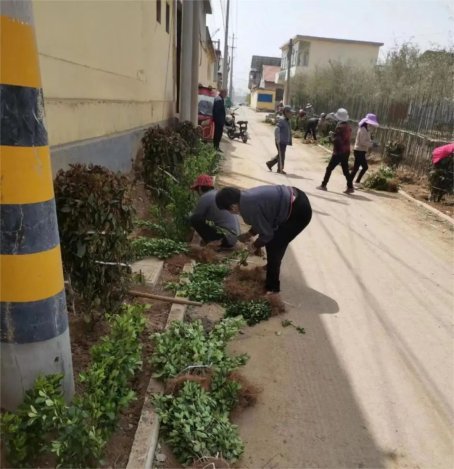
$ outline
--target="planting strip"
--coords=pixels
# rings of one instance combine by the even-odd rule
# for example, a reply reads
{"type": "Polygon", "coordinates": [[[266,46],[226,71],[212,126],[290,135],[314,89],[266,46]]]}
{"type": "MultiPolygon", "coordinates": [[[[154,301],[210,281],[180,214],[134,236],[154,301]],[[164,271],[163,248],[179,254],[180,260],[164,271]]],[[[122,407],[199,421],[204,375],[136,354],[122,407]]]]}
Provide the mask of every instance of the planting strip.
{"type": "Polygon", "coordinates": [[[418,200],[406,192],[401,189],[399,189],[399,193],[409,200],[413,201],[416,204],[422,207],[438,216],[449,223],[454,226],[454,219],[451,217],[445,214],[439,210],[433,207],[428,204],[418,200]]]}
{"type": "MultiPolygon", "coordinates": [[[[159,418],[153,407],[151,402],[153,393],[163,393],[163,385],[159,381],[152,377],[149,383],[137,429],[135,435],[128,462],[126,469],[152,469],[156,447],[158,442],[159,436],[160,423],[159,418]]],[[[179,304],[174,303],[170,310],[165,329],[167,329],[173,321],[183,321],[187,309],[187,305],[179,304]]],[[[188,273],[192,272],[193,268],[193,262],[184,265],[183,272],[188,273]]],[[[176,298],[185,299],[180,297],[176,296],[176,298]]]]}

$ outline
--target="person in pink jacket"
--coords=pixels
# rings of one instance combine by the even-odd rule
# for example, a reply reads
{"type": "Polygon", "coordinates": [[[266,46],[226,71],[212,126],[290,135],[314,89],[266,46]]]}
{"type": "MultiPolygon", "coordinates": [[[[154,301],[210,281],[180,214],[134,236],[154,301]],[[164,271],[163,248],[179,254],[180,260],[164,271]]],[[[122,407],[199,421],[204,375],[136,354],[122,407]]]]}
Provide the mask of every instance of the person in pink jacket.
{"type": "Polygon", "coordinates": [[[369,113],[359,123],[354,148],[354,165],[351,174],[351,178],[353,181],[359,169],[362,168],[356,179],[355,183],[360,184],[362,178],[368,169],[368,164],[366,158],[366,154],[374,144],[369,133],[369,126],[377,127],[379,124],[375,114],[369,113]]]}

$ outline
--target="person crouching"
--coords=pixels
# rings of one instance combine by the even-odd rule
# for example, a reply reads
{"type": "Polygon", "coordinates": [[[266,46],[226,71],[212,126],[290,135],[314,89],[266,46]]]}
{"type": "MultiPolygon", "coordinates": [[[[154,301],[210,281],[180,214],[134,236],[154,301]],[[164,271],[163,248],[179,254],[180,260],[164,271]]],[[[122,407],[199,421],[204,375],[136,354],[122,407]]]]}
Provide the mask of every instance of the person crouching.
{"type": "Polygon", "coordinates": [[[237,238],[240,233],[240,227],[238,217],[228,212],[219,209],[216,204],[215,199],[218,191],[214,189],[214,185],[212,177],[203,173],[197,177],[191,189],[197,192],[200,196],[197,204],[190,216],[190,224],[202,239],[203,244],[207,244],[215,241],[220,241],[219,250],[229,250],[233,248],[237,242],[237,238]]]}

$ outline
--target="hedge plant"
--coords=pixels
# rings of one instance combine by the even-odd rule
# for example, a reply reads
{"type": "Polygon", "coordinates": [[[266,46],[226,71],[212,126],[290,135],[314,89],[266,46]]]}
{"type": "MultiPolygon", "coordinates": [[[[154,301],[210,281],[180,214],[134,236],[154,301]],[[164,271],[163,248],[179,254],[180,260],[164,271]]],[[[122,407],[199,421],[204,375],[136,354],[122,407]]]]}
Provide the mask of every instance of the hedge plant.
{"type": "Polygon", "coordinates": [[[129,195],[129,183],[126,177],[112,172],[101,166],[75,164],[68,171],[60,170],[57,174],[54,185],[64,270],[71,282],[72,287],[81,299],[88,321],[93,321],[96,311],[117,311],[123,298],[129,278],[128,270],[121,266],[106,264],[124,262],[130,254],[128,236],[133,228],[133,209],[129,195]]]}
{"type": "Polygon", "coordinates": [[[38,377],[33,388],[27,391],[23,402],[14,413],[6,412],[1,415],[1,432],[8,462],[14,467],[39,467],[39,456],[54,454],[58,467],[73,468],[98,467],[106,444],[111,435],[115,431],[121,411],[136,397],[130,386],[130,381],[142,365],[142,345],[139,337],[145,326],[144,306],[126,306],[120,314],[110,316],[111,333],[103,338],[91,350],[92,362],[88,369],[79,376],[83,386],[83,392],[75,397],[71,404],[66,404],[61,389],[62,374],[38,377]]]}

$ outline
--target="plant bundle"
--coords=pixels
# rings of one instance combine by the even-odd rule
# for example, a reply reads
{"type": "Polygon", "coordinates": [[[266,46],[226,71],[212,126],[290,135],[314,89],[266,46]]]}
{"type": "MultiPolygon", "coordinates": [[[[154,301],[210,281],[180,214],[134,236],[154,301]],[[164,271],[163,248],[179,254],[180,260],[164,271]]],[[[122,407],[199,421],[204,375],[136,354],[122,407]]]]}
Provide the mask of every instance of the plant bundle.
{"type": "Polygon", "coordinates": [[[230,271],[230,266],[224,263],[216,264],[209,264],[197,263],[194,267],[193,272],[187,274],[183,274],[183,279],[178,283],[169,283],[166,287],[177,292],[179,296],[185,297],[195,301],[199,301],[204,303],[217,302],[222,303],[226,297],[223,283],[224,279],[230,271]]]}
{"type": "Polygon", "coordinates": [[[225,311],[225,317],[234,317],[241,316],[245,319],[246,323],[250,326],[254,325],[262,321],[270,318],[271,314],[271,307],[269,302],[265,300],[253,300],[251,301],[241,301],[228,304],[225,311]]]}
{"type": "Polygon", "coordinates": [[[139,259],[150,256],[154,256],[160,259],[166,259],[174,255],[188,252],[188,247],[186,243],[163,238],[153,238],[141,237],[131,241],[131,246],[134,258],[139,259]]]}
{"type": "Polygon", "coordinates": [[[129,195],[129,183],[126,177],[112,172],[100,166],[72,165],[68,171],[60,170],[57,174],[54,184],[63,262],[65,273],[70,277],[72,287],[79,295],[87,311],[93,316],[96,309],[115,311],[120,305],[127,287],[129,272],[120,266],[103,264],[103,262],[122,263],[128,258],[130,249],[128,235],[132,232],[134,212],[129,195]]]}
{"type": "Polygon", "coordinates": [[[395,174],[394,170],[386,166],[382,166],[378,170],[378,171],[368,176],[364,183],[364,186],[371,189],[382,190],[380,191],[398,192],[398,181],[395,174]]]}
{"type": "MultiPolygon", "coordinates": [[[[176,456],[184,465],[204,456],[214,456],[220,452],[227,460],[234,461],[242,454],[244,447],[235,427],[229,422],[229,414],[240,399],[240,392],[245,381],[233,378],[233,372],[247,361],[247,355],[230,356],[226,350],[229,342],[239,331],[244,324],[243,318],[231,318],[222,320],[210,333],[204,331],[201,321],[189,323],[173,322],[168,330],[162,333],[157,333],[152,336],[154,347],[151,361],[156,371],[155,376],[168,381],[171,394],[153,396],[155,407],[160,417],[166,442],[170,444],[176,456]]],[[[255,395],[247,396],[254,402],[255,395]]],[[[252,386],[247,392],[251,394],[252,386]]]]}

